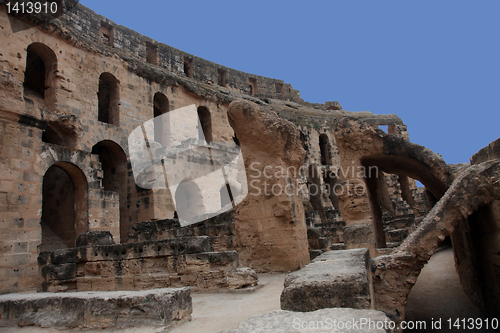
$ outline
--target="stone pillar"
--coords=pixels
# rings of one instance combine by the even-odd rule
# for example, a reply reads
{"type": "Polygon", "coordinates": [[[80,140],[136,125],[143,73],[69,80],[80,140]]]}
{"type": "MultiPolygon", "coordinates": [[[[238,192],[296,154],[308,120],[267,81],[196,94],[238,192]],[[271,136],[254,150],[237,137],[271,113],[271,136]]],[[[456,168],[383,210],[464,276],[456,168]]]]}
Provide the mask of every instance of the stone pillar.
{"type": "Polygon", "coordinates": [[[234,229],[235,233],[234,245],[239,254],[241,264],[251,267],[258,271],[283,271],[296,270],[309,263],[309,255],[304,211],[297,184],[297,176],[304,160],[305,152],[301,145],[298,129],[291,123],[278,117],[272,112],[263,110],[253,103],[241,100],[231,102],[228,111],[229,121],[239,140],[245,163],[249,192],[245,200],[237,206],[234,229]]]}

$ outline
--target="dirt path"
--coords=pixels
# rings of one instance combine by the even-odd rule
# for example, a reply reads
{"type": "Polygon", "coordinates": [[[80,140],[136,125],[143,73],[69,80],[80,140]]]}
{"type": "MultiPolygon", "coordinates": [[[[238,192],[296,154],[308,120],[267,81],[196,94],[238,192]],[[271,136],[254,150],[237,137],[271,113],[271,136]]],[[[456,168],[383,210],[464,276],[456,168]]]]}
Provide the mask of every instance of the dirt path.
{"type": "Polygon", "coordinates": [[[280,309],[280,296],[283,286],[285,274],[259,274],[259,283],[264,286],[254,292],[246,293],[239,292],[235,293],[207,293],[193,294],[193,308],[192,321],[183,324],[167,332],[172,333],[211,333],[219,332],[223,330],[236,328],[242,322],[251,317],[280,309]]]}

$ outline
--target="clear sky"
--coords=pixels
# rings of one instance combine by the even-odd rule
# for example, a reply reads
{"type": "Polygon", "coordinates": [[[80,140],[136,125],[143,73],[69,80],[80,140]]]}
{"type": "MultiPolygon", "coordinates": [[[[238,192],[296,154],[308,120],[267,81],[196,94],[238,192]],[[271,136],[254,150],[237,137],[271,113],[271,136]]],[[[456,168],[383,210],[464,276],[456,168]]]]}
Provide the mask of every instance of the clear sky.
{"type": "Polygon", "coordinates": [[[425,146],[442,155],[447,163],[468,162],[471,155],[500,136],[500,0],[430,0],[408,1],[402,0],[262,1],[180,1],[158,0],[133,1],[123,0],[80,0],[82,4],[120,24],[158,41],[211,61],[246,72],[284,80],[300,91],[303,99],[310,102],[339,101],[346,111],[370,111],[377,114],[393,113],[399,116],[408,127],[411,141],[425,146]]]}

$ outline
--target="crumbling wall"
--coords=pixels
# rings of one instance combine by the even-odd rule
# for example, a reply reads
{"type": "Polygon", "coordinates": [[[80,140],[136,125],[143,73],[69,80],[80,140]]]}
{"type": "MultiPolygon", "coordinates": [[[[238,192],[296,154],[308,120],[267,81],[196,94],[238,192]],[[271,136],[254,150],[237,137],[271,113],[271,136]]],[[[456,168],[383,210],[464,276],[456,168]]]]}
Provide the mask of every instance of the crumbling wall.
{"type": "Polygon", "coordinates": [[[282,119],[253,103],[241,100],[230,103],[228,111],[229,120],[238,138],[244,158],[249,190],[248,196],[237,208],[235,215],[235,248],[238,252],[243,263],[259,271],[284,271],[298,269],[309,262],[306,228],[303,207],[299,195],[296,181],[299,169],[303,162],[304,152],[300,140],[298,129],[291,123],[282,119]]]}
{"type": "Polygon", "coordinates": [[[442,158],[424,147],[411,143],[407,140],[403,125],[395,123],[389,125],[397,128],[391,130],[392,134],[388,134],[372,125],[363,119],[357,119],[353,117],[344,117],[339,120],[334,132],[339,151],[341,164],[340,181],[344,186],[343,195],[339,195],[340,209],[347,225],[344,231],[344,238],[348,248],[369,247],[373,256],[378,248],[385,248],[387,244],[383,228],[382,209],[384,205],[384,198],[381,194],[382,188],[380,182],[386,182],[382,172],[406,176],[419,180],[438,198],[442,196],[451,182],[451,171],[442,158]]]}

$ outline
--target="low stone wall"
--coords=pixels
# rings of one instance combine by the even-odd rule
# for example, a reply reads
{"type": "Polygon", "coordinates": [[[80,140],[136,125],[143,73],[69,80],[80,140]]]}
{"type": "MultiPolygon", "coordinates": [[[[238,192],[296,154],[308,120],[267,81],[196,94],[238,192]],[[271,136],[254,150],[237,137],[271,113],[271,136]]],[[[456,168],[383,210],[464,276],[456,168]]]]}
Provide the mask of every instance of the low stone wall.
{"type": "Polygon", "coordinates": [[[339,307],[343,308],[370,309],[372,304],[372,282],[369,262],[370,258],[368,249],[329,251],[319,256],[300,270],[287,275],[281,297],[281,309],[286,310],[307,312],[325,308],[332,308],[339,307]]]}
{"type": "Polygon", "coordinates": [[[232,289],[256,285],[258,278],[253,270],[238,267],[239,263],[237,251],[214,252],[207,236],[200,236],[122,244],[102,245],[91,245],[75,248],[41,253],[38,260],[43,278],[42,291],[54,292],[75,290],[82,291],[140,290],[145,289],[188,286],[206,290],[227,288],[232,289]]]}
{"type": "Polygon", "coordinates": [[[0,296],[0,327],[16,326],[35,326],[55,328],[123,328],[139,326],[153,326],[166,325],[176,321],[184,321],[190,318],[192,311],[192,300],[189,288],[166,288],[153,290],[129,292],[101,292],[97,293],[89,292],[56,294],[52,293],[12,294],[0,296]]]}
{"type": "Polygon", "coordinates": [[[233,250],[234,224],[234,210],[231,210],[196,224],[186,226],[181,228],[179,221],[175,218],[144,222],[140,222],[133,227],[134,234],[131,238],[135,241],[145,241],[167,239],[182,237],[201,236],[207,236],[214,251],[226,251],[233,250]]]}

